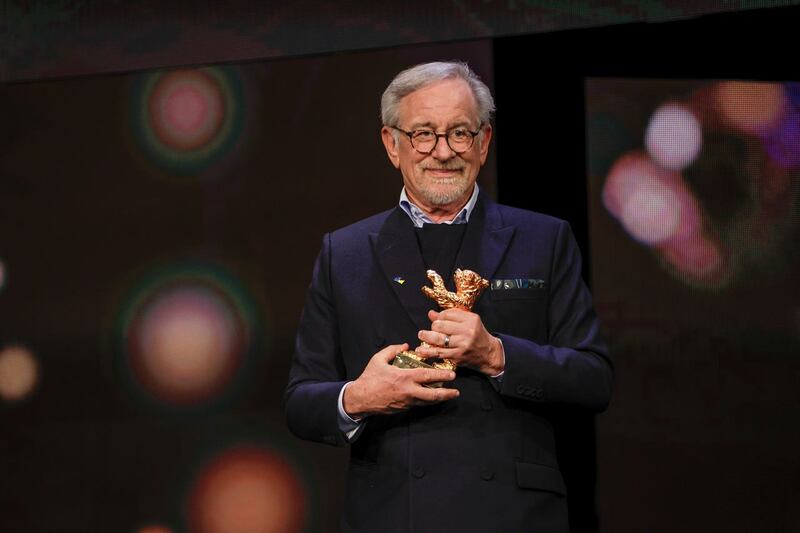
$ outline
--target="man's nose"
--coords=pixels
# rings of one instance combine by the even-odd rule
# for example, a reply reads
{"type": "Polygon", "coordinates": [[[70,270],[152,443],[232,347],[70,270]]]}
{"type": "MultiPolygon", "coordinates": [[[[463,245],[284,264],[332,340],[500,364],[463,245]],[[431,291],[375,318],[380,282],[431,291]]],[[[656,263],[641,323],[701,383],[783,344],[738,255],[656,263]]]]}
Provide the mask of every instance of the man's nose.
{"type": "Polygon", "coordinates": [[[443,160],[449,159],[456,155],[456,154],[450,147],[447,141],[447,137],[445,135],[437,136],[437,137],[432,154],[436,159],[443,160]]]}

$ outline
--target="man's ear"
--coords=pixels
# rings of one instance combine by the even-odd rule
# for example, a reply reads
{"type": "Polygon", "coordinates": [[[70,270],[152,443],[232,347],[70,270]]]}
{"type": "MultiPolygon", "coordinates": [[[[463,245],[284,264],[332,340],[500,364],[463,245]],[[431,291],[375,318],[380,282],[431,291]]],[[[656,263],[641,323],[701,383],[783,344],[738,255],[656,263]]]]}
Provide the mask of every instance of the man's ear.
{"type": "Polygon", "coordinates": [[[381,130],[381,137],[388,156],[395,168],[399,168],[399,155],[398,151],[399,147],[393,130],[387,126],[383,126],[381,130]]]}
{"type": "Polygon", "coordinates": [[[483,130],[479,148],[480,152],[480,161],[482,166],[485,162],[488,154],[489,147],[492,137],[493,130],[491,124],[487,124],[483,130]]]}

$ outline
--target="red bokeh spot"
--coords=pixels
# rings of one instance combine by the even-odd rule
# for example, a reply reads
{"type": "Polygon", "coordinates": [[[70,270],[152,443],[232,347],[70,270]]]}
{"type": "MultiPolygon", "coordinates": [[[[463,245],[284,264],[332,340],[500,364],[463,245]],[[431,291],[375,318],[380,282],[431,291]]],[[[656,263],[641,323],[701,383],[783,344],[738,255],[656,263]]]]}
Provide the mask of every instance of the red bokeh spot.
{"type": "Polygon", "coordinates": [[[165,145],[175,150],[186,151],[199,149],[210,143],[220,131],[225,117],[225,108],[223,94],[218,82],[210,75],[200,70],[184,70],[168,73],[161,77],[156,84],[151,95],[149,105],[149,114],[150,122],[156,137],[165,145]]]}
{"type": "Polygon", "coordinates": [[[169,527],[158,524],[149,525],[141,528],[135,533],[173,533],[173,530],[169,527]]]}
{"type": "Polygon", "coordinates": [[[281,457],[253,446],[242,446],[228,450],[211,461],[202,469],[190,492],[187,504],[189,531],[200,533],[289,533],[302,530],[306,503],[303,488],[295,472],[281,457]]]}

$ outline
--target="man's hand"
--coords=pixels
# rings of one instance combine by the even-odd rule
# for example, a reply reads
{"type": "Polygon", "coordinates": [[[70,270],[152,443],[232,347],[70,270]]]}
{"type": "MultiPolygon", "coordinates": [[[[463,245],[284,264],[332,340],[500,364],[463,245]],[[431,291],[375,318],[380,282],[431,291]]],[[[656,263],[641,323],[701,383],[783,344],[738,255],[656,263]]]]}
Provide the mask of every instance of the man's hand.
{"type": "Polygon", "coordinates": [[[431,345],[430,347],[420,346],[414,350],[423,357],[435,357],[453,360],[458,365],[473,369],[488,376],[495,376],[504,370],[504,358],[501,342],[487,331],[478,314],[456,308],[452,308],[440,312],[428,311],[428,317],[432,321],[431,330],[421,330],[418,335],[419,339],[431,345]]]}
{"type": "Polygon", "coordinates": [[[343,406],[346,413],[355,419],[371,414],[388,414],[406,410],[414,406],[432,404],[454,399],[459,396],[459,390],[447,388],[427,388],[422,384],[451,381],[455,379],[455,373],[448,370],[418,368],[414,369],[401,369],[390,364],[397,354],[408,349],[408,344],[387,346],[373,356],[360,376],[345,388],[343,399],[343,406]]]}

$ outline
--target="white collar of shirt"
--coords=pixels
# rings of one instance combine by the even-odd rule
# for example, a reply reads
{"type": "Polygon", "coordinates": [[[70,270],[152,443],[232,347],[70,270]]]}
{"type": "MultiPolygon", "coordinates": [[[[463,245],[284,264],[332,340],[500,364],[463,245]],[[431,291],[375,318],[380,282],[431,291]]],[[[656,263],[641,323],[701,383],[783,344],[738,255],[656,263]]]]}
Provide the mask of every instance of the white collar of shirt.
{"type": "MultiPolygon", "coordinates": [[[[405,187],[403,187],[400,195],[399,206],[409,217],[416,228],[421,228],[424,223],[432,224],[434,223],[418,206],[411,202],[407,195],[405,187]]],[[[466,224],[477,202],[479,190],[477,183],[474,186],[472,195],[467,203],[451,221],[443,221],[444,224],[466,224]]]]}

